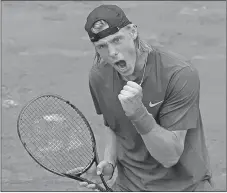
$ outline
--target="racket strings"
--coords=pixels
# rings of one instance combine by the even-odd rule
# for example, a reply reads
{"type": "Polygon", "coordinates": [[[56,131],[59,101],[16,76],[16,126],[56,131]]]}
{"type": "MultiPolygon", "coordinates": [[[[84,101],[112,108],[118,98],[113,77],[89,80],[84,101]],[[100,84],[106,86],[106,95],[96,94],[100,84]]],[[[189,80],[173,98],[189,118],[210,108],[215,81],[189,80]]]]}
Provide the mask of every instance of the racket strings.
{"type": "MultiPolygon", "coordinates": [[[[74,156],[69,156],[70,152],[64,151],[66,150],[61,151],[60,157],[58,152],[56,159],[57,159],[58,165],[64,166],[63,171],[72,169],[70,162],[74,168],[80,165],[85,166],[89,164],[94,156],[93,153],[93,149],[91,140],[91,136],[89,134],[89,130],[87,129],[88,132],[84,132],[86,125],[76,111],[74,110],[65,103],[60,103],[55,99],[52,105],[45,105],[44,101],[36,101],[36,104],[26,112],[24,114],[23,120],[29,120],[24,122],[24,124],[28,130],[24,132],[30,139],[32,135],[34,139],[35,138],[42,138],[42,144],[38,139],[38,146],[45,147],[46,143],[45,142],[49,139],[44,136],[48,135],[53,136],[53,131],[50,132],[48,128],[49,127],[53,129],[53,125],[47,122],[44,123],[48,126],[45,129],[45,135],[38,134],[38,136],[33,136],[35,133],[32,128],[33,123],[36,119],[43,120],[43,117],[41,115],[45,114],[47,115],[52,113],[57,114],[56,115],[60,113],[66,117],[67,123],[68,128],[74,128],[74,132],[68,133],[66,129],[61,129],[61,134],[55,131],[54,136],[57,136],[58,139],[62,139],[64,141],[69,141],[69,140],[73,141],[73,138],[78,139],[83,142],[82,146],[84,146],[81,151],[76,151],[77,158],[74,156]],[[64,156],[64,160],[67,160],[67,162],[60,162],[62,156],[64,156]],[[27,135],[27,132],[33,132],[31,135],[27,135]],[[67,111],[65,108],[63,107],[67,107],[67,111]],[[78,131],[78,127],[81,129],[78,131]],[[78,156],[78,152],[79,154],[81,156],[78,156]],[[82,121],[77,121],[80,120],[82,121]],[[72,161],[69,160],[74,160],[72,161]]],[[[58,122],[54,127],[58,127],[58,122]]],[[[45,104],[49,104],[50,100],[45,104]]],[[[56,164],[51,162],[53,166],[56,164]]],[[[42,152],[43,156],[45,154],[42,152]]]]}
{"type": "MultiPolygon", "coordinates": [[[[38,151],[42,152],[41,153],[41,155],[42,153],[46,160],[47,159],[51,164],[51,166],[53,170],[58,172],[60,173],[63,171],[58,170],[60,169],[56,167],[58,166],[53,162],[52,163],[53,160],[49,158],[51,157],[49,157],[44,154],[43,153],[43,152],[38,149],[38,151]]],[[[35,141],[30,141],[32,140],[28,141],[35,145],[34,142],[35,141]]],[[[39,162],[40,160],[40,159],[36,157],[35,157],[39,162]]],[[[29,150],[34,151],[30,148],[27,149],[31,149],[29,150]]],[[[45,167],[48,167],[49,168],[46,164],[45,167]]],[[[28,135],[26,133],[23,134],[28,135]]],[[[63,163],[62,164],[63,166],[63,163]]]]}
{"type": "MultiPolygon", "coordinates": [[[[88,126],[84,123],[84,121],[76,111],[77,114],[78,115],[73,117],[69,112],[71,110],[72,112],[72,108],[67,105],[68,106],[62,106],[63,110],[64,109],[66,114],[67,114],[72,118],[73,122],[73,124],[69,119],[69,121],[72,125],[76,125],[75,124],[80,127],[81,131],[83,131],[83,127],[84,128],[88,126]],[[77,118],[78,116],[78,120],[75,120],[75,118],[77,118]],[[67,110],[64,108],[67,107],[67,110]]],[[[80,138],[82,141],[87,143],[88,142],[92,144],[92,143],[91,139],[92,140],[91,136],[89,132],[86,132],[87,135],[86,138],[90,138],[89,140],[84,140],[85,138],[80,138]]],[[[84,131],[83,135],[85,133],[84,131]]],[[[81,135],[77,136],[80,137],[80,136],[81,135]]]]}
{"type": "MultiPolygon", "coordinates": [[[[70,160],[73,158],[69,159],[70,160]]],[[[66,153],[66,155],[67,155],[67,154],[66,153]]]]}
{"type": "MultiPolygon", "coordinates": [[[[37,143],[36,143],[34,144],[34,142],[34,141],[30,140],[29,140],[32,144],[33,142],[34,146],[36,147],[37,145],[38,144],[39,147],[43,147],[44,148],[38,148],[38,147],[36,149],[45,157],[46,160],[48,158],[42,150],[45,149],[45,148],[47,144],[43,143],[40,143],[44,141],[39,140],[38,141],[36,137],[32,138],[26,134],[28,133],[24,132],[21,132],[24,134],[28,136],[28,138],[26,139],[34,139],[37,143]]],[[[69,162],[65,162],[64,165],[60,160],[62,159],[58,159],[58,162],[62,163],[61,164],[61,166],[70,166],[68,167],[64,168],[60,168],[65,171],[68,169],[66,168],[71,168],[72,166],[70,165],[69,164],[70,161],[71,163],[73,165],[75,164],[70,160],[73,160],[74,158],[68,155],[71,155],[69,154],[65,154],[62,156],[66,156],[67,158],[67,155],[69,159],[66,160],[69,160],[69,162]]],[[[41,134],[41,137],[45,138],[47,135],[41,134]]],[[[38,155],[40,155],[39,153],[36,157],[36,159],[39,159],[40,161],[41,157],[40,159],[38,155]]],[[[49,161],[52,165],[53,166],[57,165],[55,164],[57,163],[53,164],[49,159],[49,161]]],[[[58,169],[55,167],[56,170],[59,170],[59,167],[58,169]]],[[[47,139],[48,141],[50,140],[48,139],[47,139]]]]}
{"type": "MultiPolygon", "coordinates": [[[[50,107],[50,113],[52,111],[53,113],[52,109],[53,111],[53,107],[50,107]]],[[[80,140],[80,135],[76,136],[75,135],[75,139],[77,136],[80,140]]],[[[38,106],[41,106],[41,104],[38,104],[38,106]]],[[[78,122],[74,122],[77,124],[78,124],[78,122]]],[[[70,133],[73,134],[74,134],[74,132],[70,133]]],[[[67,110],[66,113],[68,113],[67,110]]],[[[70,122],[72,123],[71,120],[70,122]]],[[[91,136],[86,136],[89,137],[91,136]]],[[[55,105],[57,105],[56,103],[55,105]]],[[[62,108],[64,108],[63,106],[62,108]]],[[[64,131],[63,129],[62,131],[64,131]]],[[[85,151],[84,153],[86,153],[85,151]]],[[[72,126],[73,126],[73,125],[72,124],[72,126]]],[[[64,135],[64,132],[63,133],[64,135]]],[[[84,142],[84,141],[83,140],[83,142],[84,142]]]]}
{"type": "MultiPolygon", "coordinates": [[[[61,106],[65,111],[65,113],[69,115],[74,122],[73,123],[69,120],[72,125],[76,125],[81,128],[80,129],[82,132],[83,130],[83,128],[86,127],[88,126],[84,123],[84,121],[80,116],[74,109],[73,112],[74,113],[78,114],[76,115],[78,116],[73,116],[69,113],[70,109],[72,112],[72,108],[67,105],[68,106],[64,106],[63,107],[61,103],[58,104],[61,105],[61,106]],[[66,111],[65,107],[68,109],[66,111]],[[78,118],[76,121],[75,118],[78,118]]],[[[87,132],[88,135],[86,136],[91,138],[90,134],[91,133],[87,132]]]]}
{"type": "MultiPolygon", "coordinates": [[[[90,134],[89,132],[85,132],[83,131],[87,131],[83,129],[88,126],[84,123],[84,121],[83,120],[75,110],[73,110],[74,115],[76,112],[76,116],[72,116],[69,112],[71,110],[72,112],[72,108],[70,106],[70,110],[68,105],[67,106],[63,106],[60,102],[59,105],[60,105],[62,109],[63,108],[65,112],[71,119],[72,120],[68,119],[68,120],[72,127],[76,127],[74,126],[77,125],[78,127],[75,128],[79,129],[77,128],[79,127],[80,131],[84,133],[82,134],[87,134],[86,137],[86,138],[90,138],[89,140],[85,140],[85,138],[80,138],[81,135],[76,136],[76,134],[75,137],[76,138],[78,138],[85,143],[87,143],[89,142],[91,145],[92,143],[90,139],[92,139],[90,134]],[[65,108],[65,107],[68,107],[67,111],[65,108]],[[76,121],[75,118],[78,118],[76,121]],[[70,121],[73,120],[74,122],[70,121]]],[[[76,132],[72,132],[72,134],[75,134],[75,133],[76,132]]],[[[55,101],[57,102],[56,98],[55,101]]],[[[56,105],[58,105],[57,103],[56,105]]]]}
{"type": "MultiPolygon", "coordinates": [[[[88,126],[84,123],[83,119],[79,116],[79,114],[76,115],[78,116],[72,117],[71,114],[69,113],[69,109],[70,110],[72,110],[70,106],[70,109],[69,108],[68,104],[67,106],[60,106],[65,110],[66,114],[67,114],[71,117],[74,122],[75,124],[72,123],[69,119],[69,121],[72,125],[73,126],[74,124],[74,127],[76,123],[77,126],[79,126],[83,135],[86,134],[86,136],[85,137],[81,137],[81,135],[76,136],[74,132],[71,133],[73,134],[75,138],[77,138],[84,143],[81,144],[85,144],[89,143],[89,146],[87,147],[92,147],[92,143],[91,139],[92,140],[91,136],[89,132],[84,132],[84,130],[82,129],[88,126]],[[80,123],[79,120],[75,121],[74,118],[76,117],[80,118],[80,123]],[[67,111],[65,108],[65,107],[68,107],[67,111]],[[90,140],[85,140],[85,139],[89,139],[90,140]],[[83,125],[83,128],[82,127],[83,125]]],[[[90,157],[91,154],[88,154],[88,152],[86,155],[86,151],[84,152],[86,156],[87,154],[90,157]]],[[[91,151],[93,151],[93,148],[91,148],[91,151]]]]}
{"type": "MultiPolygon", "coordinates": [[[[45,158],[48,158],[48,156],[46,156],[44,152],[46,151],[43,152],[44,149],[45,151],[46,144],[44,143],[39,143],[43,141],[37,140],[37,138],[31,138],[34,139],[36,143],[34,144],[34,141],[30,140],[28,141],[32,143],[33,143],[35,147],[36,147],[36,151],[37,149],[41,154],[38,153],[37,157],[36,155],[36,159],[40,159],[39,160],[42,158],[38,158],[40,157],[38,156],[42,154],[45,158]],[[37,147],[37,143],[39,147],[45,147],[43,148],[37,148],[36,145],[37,147]]],[[[66,166],[67,166],[72,167],[70,166],[69,166],[69,162],[64,163],[64,165],[60,160],[62,159],[58,159],[58,160],[61,164],[63,166],[66,164],[66,166]]],[[[28,139],[32,139],[26,134],[28,133],[24,132],[22,133],[28,136],[27,140],[28,139]]],[[[68,159],[73,165],[74,163],[70,161],[74,159],[71,157],[72,158],[68,159]]],[[[53,166],[57,164],[52,164],[54,163],[49,160],[50,162],[53,166]]],[[[45,138],[46,135],[42,135],[40,136],[45,138]]],[[[66,157],[70,155],[68,154],[63,155],[66,156],[66,157]]],[[[61,169],[65,170],[63,168],[61,169]]],[[[56,170],[56,167],[55,168],[56,170]]]]}

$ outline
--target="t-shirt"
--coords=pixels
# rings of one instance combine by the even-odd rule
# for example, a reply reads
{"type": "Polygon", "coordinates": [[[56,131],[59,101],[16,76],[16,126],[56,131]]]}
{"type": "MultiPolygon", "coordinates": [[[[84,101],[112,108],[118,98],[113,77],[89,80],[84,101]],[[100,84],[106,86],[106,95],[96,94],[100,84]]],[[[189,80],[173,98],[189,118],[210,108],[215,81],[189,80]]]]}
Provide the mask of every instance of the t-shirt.
{"type": "Polygon", "coordinates": [[[116,191],[194,191],[200,181],[211,178],[209,159],[205,139],[204,130],[199,105],[200,83],[198,72],[192,64],[180,56],[168,51],[153,47],[153,51],[149,54],[145,71],[144,81],[142,85],[143,93],[143,97],[142,101],[149,113],[153,115],[157,123],[165,129],[170,131],[187,130],[183,154],[177,164],[169,168],[166,168],[151,156],[144,143],[140,135],[124,112],[118,98],[118,95],[126,83],[112,66],[104,62],[93,65],[89,75],[89,85],[92,97],[97,114],[103,115],[106,126],[113,130],[117,137],[117,161],[118,175],[114,187],[116,191]],[[158,103],[154,106],[148,104],[153,104],[158,103]]]}

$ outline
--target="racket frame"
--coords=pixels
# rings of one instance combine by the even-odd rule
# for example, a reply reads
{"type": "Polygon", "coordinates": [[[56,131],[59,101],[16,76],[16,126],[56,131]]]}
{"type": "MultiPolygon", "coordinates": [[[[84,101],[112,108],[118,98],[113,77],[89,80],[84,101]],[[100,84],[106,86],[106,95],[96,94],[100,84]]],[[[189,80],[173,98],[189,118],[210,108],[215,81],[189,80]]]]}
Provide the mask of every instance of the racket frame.
{"type": "MultiPolygon", "coordinates": [[[[90,184],[96,184],[84,178],[80,177],[80,175],[86,172],[93,164],[95,162],[97,167],[99,160],[97,152],[96,143],[96,142],[94,134],[88,121],[79,109],[69,101],[58,95],[50,93],[46,93],[48,94],[43,94],[36,97],[29,101],[22,109],[19,114],[17,121],[17,132],[20,140],[23,146],[27,152],[33,159],[33,160],[46,170],[59,176],[66,177],[82,182],[86,182],[90,184]],[[38,161],[30,152],[26,146],[27,146],[25,142],[23,142],[20,132],[19,128],[20,124],[20,120],[22,119],[23,112],[26,110],[29,105],[40,98],[46,97],[50,96],[48,97],[54,97],[59,99],[71,106],[79,115],[81,117],[88,128],[91,135],[93,146],[94,157],[90,164],[87,165],[85,169],[81,172],[75,175],[60,173],[58,173],[50,169],[49,169],[38,161]]],[[[100,177],[106,189],[106,190],[99,185],[97,183],[95,187],[101,191],[110,191],[110,192],[114,191],[110,188],[109,188],[104,179],[103,174],[101,174],[100,177]]]]}

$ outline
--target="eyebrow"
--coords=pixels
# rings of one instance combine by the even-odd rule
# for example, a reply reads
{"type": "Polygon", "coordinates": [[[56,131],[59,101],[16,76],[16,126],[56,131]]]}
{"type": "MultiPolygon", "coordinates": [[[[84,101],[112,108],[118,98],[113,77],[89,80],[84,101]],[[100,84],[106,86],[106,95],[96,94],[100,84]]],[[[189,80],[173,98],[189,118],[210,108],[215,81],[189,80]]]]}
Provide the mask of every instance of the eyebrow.
{"type": "Polygon", "coordinates": [[[114,41],[115,39],[125,37],[122,35],[118,35],[114,37],[110,42],[114,41]]]}
{"type": "Polygon", "coordinates": [[[107,44],[105,43],[98,43],[96,46],[96,47],[101,46],[103,46],[107,44]]]}

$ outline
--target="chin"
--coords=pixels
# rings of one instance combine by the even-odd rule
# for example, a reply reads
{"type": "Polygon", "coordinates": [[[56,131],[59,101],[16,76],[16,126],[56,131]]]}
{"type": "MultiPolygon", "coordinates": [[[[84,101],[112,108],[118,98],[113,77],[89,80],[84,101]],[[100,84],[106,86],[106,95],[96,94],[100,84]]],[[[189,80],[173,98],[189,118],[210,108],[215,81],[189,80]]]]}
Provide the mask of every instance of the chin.
{"type": "Polygon", "coordinates": [[[126,77],[129,76],[133,75],[133,71],[134,73],[133,69],[129,69],[127,70],[123,73],[121,73],[122,75],[126,77]]]}

